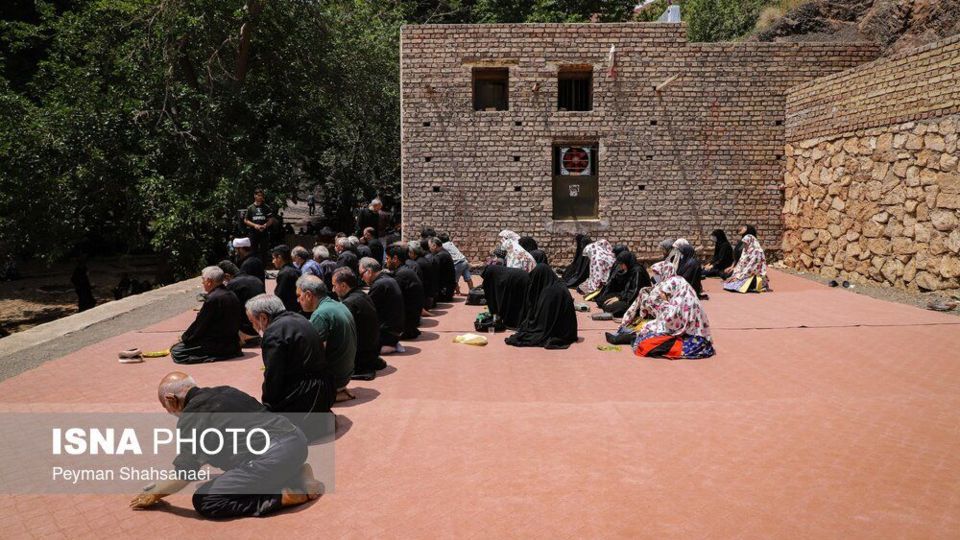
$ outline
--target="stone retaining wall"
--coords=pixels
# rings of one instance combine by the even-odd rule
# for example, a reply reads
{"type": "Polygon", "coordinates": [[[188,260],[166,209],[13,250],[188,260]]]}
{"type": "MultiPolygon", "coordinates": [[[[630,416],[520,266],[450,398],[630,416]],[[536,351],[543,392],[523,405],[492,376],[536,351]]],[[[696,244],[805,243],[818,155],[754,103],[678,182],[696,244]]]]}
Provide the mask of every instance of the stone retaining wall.
{"type": "Polygon", "coordinates": [[[927,291],[960,289],[960,181],[957,146],[960,105],[960,36],[801,85],[788,94],[783,253],[785,263],[794,268],[851,280],[927,291]]]}

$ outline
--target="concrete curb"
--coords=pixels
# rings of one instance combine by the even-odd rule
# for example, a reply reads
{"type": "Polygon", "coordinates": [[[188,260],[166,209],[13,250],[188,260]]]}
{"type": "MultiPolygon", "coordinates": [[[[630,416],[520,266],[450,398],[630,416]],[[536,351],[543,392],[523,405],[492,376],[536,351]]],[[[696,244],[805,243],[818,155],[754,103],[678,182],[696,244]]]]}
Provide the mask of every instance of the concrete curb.
{"type": "Polygon", "coordinates": [[[96,306],[89,310],[36,326],[30,329],[0,339],[0,359],[38,346],[85,329],[97,324],[115,319],[136,309],[146,307],[192,291],[201,292],[199,280],[195,277],[174,284],[96,306]]]}

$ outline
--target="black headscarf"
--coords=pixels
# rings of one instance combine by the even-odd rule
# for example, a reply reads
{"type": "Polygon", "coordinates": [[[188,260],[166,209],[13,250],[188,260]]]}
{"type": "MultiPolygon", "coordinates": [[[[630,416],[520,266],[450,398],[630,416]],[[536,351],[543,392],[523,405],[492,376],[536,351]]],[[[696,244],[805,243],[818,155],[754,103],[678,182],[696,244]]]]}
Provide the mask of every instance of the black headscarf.
{"type": "Polygon", "coordinates": [[[622,250],[617,256],[610,278],[596,299],[597,304],[601,305],[611,298],[618,297],[620,301],[630,304],[636,297],[640,288],[650,286],[650,278],[644,266],[638,262],[635,255],[627,250],[622,250]],[[621,270],[621,265],[627,265],[627,270],[621,270]]]}
{"type": "Polygon", "coordinates": [[[733,264],[733,249],[722,229],[716,229],[711,234],[715,240],[715,249],[710,263],[713,268],[721,271],[727,268],[733,264]]]}
{"type": "Polygon", "coordinates": [[[537,263],[549,264],[547,256],[544,251],[538,249],[528,250],[528,251],[535,261],[537,263]]]}
{"type": "Polygon", "coordinates": [[[506,338],[505,342],[509,345],[520,347],[543,347],[549,349],[564,349],[577,340],[577,320],[572,297],[564,283],[547,264],[539,264],[529,273],[530,281],[526,296],[525,316],[516,333],[506,338]]]}
{"type": "Polygon", "coordinates": [[[701,264],[695,253],[694,248],[688,244],[680,248],[681,258],[677,270],[677,275],[683,277],[698,295],[702,293],[701,276],[701,264]]]}
{"type": "Polygon", "coordinates": [[[502,265],[487,265],[481,273],[483,289],[488,308],[491,313],[499,316],[508,328],[517,328],[521,322],[524,305],[524,300],[530,280],[530,275],[522,269],[509,268],[502,265]]]}
{"type": "Polygon", "coordinates": [[[586,246],[592,243],[592,239],[587,235],[579,234],[576,237],[576,252],[573,260],[565,270],[562,279],[568,288],[572,288],[576,287],[586,280],[589,276],[590,264],[589,258],[583,255],[583,251],[586,246]]]}
{"type": "Polygon", "coordinates": [[[528,236],[524,236],[519,238],[518,242],[525,250],[529,252],[532,250],[538,249],[537,243],[533,237],[528,236]]]}

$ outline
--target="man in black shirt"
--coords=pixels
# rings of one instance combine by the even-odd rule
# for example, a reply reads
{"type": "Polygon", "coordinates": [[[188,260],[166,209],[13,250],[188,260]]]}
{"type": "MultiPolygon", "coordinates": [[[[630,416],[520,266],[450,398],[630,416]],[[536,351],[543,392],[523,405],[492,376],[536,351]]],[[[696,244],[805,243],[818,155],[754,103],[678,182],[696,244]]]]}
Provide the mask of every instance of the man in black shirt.
{"type": "Polygon", "coordinates": [[[249,237],[253,244],[254,251],[262,256],[266,255],[269,245],[269,230],[275,225],[276,221],[273,210],[265,202],[265,195],[263,189],[256,189],[254,192],[254,203],[247,207],[244,217],[244,224],[248,227],[249,237]]]}
{"type": "Polygon", "coordinates": [[[322,339],[307,319],[299,314],[287,311],[277,297],[265,293],[246,303],[247,315],[257,330],[262,333],[262,353],[264,368],[261,402],[272,412],[285,413],[301,413],[291,415],[291,420],[301,428],[310,440],[319,434],[311,431],[316,423],[309,421],[313,413],[329,412],[336,395],[336,387],[331,375],[332,367],[325,357],[322,339]]]}
{"type": "Polygon", "coordinates": [[[238,238],[233,240],[232,244],[237,254],[237,263],[241,271],[248,275],[255,277],[263,283],[266,278],[265,267],[262,259],[252,251],[251,242],[250,238],[238,238]]]}
{"type": "Polygon", "coordinates": [[[423,307],[424,295],[422,282],[413,269],[406,265],[407,260],[408,248],[400,243],[389,247],[386,254],[386,266],[392,273],[403,294],[404,308],[404,330],[400,337],[405,340],[416,339],[420,334],[419,329],[423,307]]]}
{"type": "Polygon", "coordinates": [[[336,239],[334,248],[338,255],[337,262],[337,268],[345,267],[351,269],[355,276],[359,274],[359,258],[353,247],[349,238],[345,237],[340,237],[336,239]]]}
{"type": "MultiPolygon", "coordinates": [[[[264,283],[240,270],[231,261],[225,260],[218,263],[218,267],[224,272],[225,287],[236,295],[242,307],[252,298],[266,292],[264,283]]],[[[243,346],[250,346],[259,345],[260,341],[259,335],[245,314],[241,317],[240,336],[243,346]]]]}
{"type": "Polygon", "coordinates": [[[380,263],[368,256],[360,260],[361,277],[369,287],[368,295],[376,308],[380,327],[380,354],[384,355],[404,351],[398,340],[404,329],[404,319],[405,311],[403,295],[399,285],[393,277],[383,272],[380,263]]]}
{"type": "Polygon", "coordinates": [[[424,310],[429,310],[435,308],[435,302],[439,292],[436,268],[432,259],[428,258],[419,241],[413,241],[409,243],[408,255],[415,263],[419,267],[424,290],[424,310]]]}
{"type": "Polygon", "coordinates": [[[210,362],[237,357],[241,355],[240,337],[239,333],[243,308],[235,294],[223,287],[224,273],[217,265],[203,268],[201,279],[202,285],[207,296],[195,320],[181,336],[181,341],[172,347],[170,351],[173,362],[180,364],[192,364],[210,362]]]}
{"type": "Polygon", "coordinates": [[[367,227],[363,233],[363,240],[368,247],[371,253],[371,257],[382,263],[384,262],[384,246],[378,238],[376,229],[372,227],[367,227]]]}
{"type": "Polygon", "coordinates": [[[357,228],[357,234],[360,235],[368,227],[378,228],[380,224],[380,212],[382,209],[382,203],[379,198],[374,198],[368,208],[361,209],[358,215],[357,228]]]}
{"type": "Polygon", "coordinates": [[[428,239],[428,245],[435,262],[438,274],[437,278],[438,282],[438,290],[437,301],[444,302],[451,302],[457,287],[457,276],[452,256],[442,247],[442,242],[439,238],[434,236],[428,239]]]}
{"type": "Polygon", "coordinates": [[[179,492],[191,482],[186,477],[195,476],[206,463],[226,471],[222,475],[201,485],[191,499],[195,510],[206,518],[217,519],[250,516],[263,516],[285,507],[298,505],[317,498],[323,485],[315,479],[310,465],[305,463],[308,454],[307,441],[303,433],[286,418],[269,412],[254,398],[234,388],[227,386],[200,388],[188,374],[172,371],[161,380],[157,396],[166,411],[178,417],[177,429],[184,438],[197,437],[208,430],[214,430],[228,442],[234,433],[238,445],[222,444],[216,453],[207,454],[203,445],[181,444],[180,453],[173,462],[178,478],[158,482],[149,486],[129,503],[131,508],[140,509],[152,506],[168,495],[179,492]],[[268,438],[269,445],[266,451],[260,452],[268,438]],[[264,430],[265,436],[253,430],[264,430]]]}
{"type": "Polygon", "coordinates": [[[334,291],[342,303],[351,311],[357,328],[358,342],[353,379],[360,380],[374,380],[377,370],[384,369],[387,365],[385,361],[379,357],[380,347],[380,324],[376,308],[371,299],[360,290],[357,276],[348,268],[339,268],[334,273],[332,281],[334,291]]]}
{"type": "Polygon", "coordinates": [[[292,262],[291,250],[285,243],[274,247],[271,251],[273,265],[278,271],[274,294],[281,299],[286,309],[294,313],[300,313],[301,309],[297,300],[296,289],[296,281],[300,276],[300,272],[292,262]]]}

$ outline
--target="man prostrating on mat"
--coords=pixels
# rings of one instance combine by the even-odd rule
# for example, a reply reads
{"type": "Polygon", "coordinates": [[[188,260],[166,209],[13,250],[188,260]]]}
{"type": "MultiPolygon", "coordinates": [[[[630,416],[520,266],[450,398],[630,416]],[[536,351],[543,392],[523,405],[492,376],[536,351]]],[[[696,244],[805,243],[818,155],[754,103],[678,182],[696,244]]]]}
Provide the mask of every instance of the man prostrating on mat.
{"type": "MultiPolygon", "coordinates": [[[[188,374],[172,371],[161,380],[157,396],[166,411],[178,417],[177,428],[181,433],[202,433],[209,429],[216,430],[226,437],[232,432],[253,433],[252,437],[238,436],[236,452],[231,444],[220,445],[216,454],[206,454],[202,444],[180,446],[181,452],[173,462],[179,477],[187,477],[207,463],[226,471],[221,475],[201,485],[191,499],[197,512],[208,518],[225,518],[266,515],[285,507],[299,505],[319,497],[323,486],[314,478],[312,467],[305,463],[308,453],[306,436],[286,418],[278,414],[268,412],[261,403],[251,396],[229,386],[200,388],[188,374]],[[267,433],[265,437],[256,432],[257,428],[267,433]]],[[[188,480],[176,479],[156,482],[130,502],[130,508],[140,509],[152,506],[168,495],[178,492],[189,484],[188,480]]]]}

